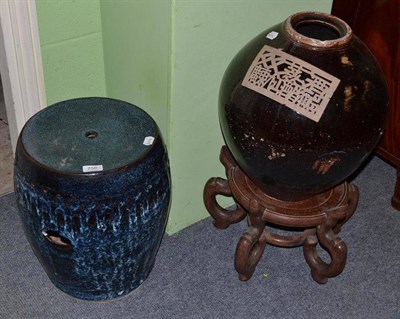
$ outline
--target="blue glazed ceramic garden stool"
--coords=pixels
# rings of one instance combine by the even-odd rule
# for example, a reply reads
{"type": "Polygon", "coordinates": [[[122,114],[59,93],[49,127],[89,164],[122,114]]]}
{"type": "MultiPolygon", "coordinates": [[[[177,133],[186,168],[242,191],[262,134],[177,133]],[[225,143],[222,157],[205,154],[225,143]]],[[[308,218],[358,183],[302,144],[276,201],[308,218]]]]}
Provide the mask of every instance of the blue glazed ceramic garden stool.
{"type": "Polygon", "coordinates": [[[149,276],[166,226],[170,199],[170,180],[168,156],[157,125],[149,115],[134,105],[117,100],[102,98],[81,98],[58,103],[44,109],[31,118],[22,130],[17,144],[14,177],[18,206],[25,233],[32,248],[54,285],[69,295],[86,300],[105,300],[125,295],[140,285],[149,276]]]}

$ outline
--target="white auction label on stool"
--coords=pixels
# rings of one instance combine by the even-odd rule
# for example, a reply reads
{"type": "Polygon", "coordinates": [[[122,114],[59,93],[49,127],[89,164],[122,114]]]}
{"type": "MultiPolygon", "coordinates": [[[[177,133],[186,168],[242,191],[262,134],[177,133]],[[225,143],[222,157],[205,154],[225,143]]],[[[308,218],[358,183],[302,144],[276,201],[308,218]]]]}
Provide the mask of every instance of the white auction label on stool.
{"type": "Polygon", "coordinates": [[[155,139],[153,136],[149,136],[145,137],[145,138],[143,142],[143,145],[150,146],[148,145],[152,145],[155,139]]]}
{"type": "Polygon", "coordinates": [[[266,37],[267,38],[271,40],[275,39],[279,34],[279,33],[275,31],[272,31],[268,33],[266,37]]]}
{"type": "Polygon", "coordinates": [[[84,172],[96,172],[103,171],[103,165],[86,165],[82,166],[83,173],[84,172]]]}

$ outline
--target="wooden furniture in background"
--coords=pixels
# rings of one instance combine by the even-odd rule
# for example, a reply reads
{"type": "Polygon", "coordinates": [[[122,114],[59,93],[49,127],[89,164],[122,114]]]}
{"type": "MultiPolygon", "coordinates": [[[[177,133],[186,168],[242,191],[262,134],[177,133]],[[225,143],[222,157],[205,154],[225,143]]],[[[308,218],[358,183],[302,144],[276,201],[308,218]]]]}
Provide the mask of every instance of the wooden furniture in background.
{"type": "Polygon", "coordinates": [[[381,142],[377,149],[377,153],[392,164],[397,168],[397,180],[393,197],[392,198],[392,206],[400,211],[400,80],[400,0],[372,0],[368,1],[356,0],[333,0],[332,14],[342,19],[348,23],[355,33],[370,49],[377,59],[383,70],[388,84],[390,103],[390,107],[387,125],[381,142]]]}

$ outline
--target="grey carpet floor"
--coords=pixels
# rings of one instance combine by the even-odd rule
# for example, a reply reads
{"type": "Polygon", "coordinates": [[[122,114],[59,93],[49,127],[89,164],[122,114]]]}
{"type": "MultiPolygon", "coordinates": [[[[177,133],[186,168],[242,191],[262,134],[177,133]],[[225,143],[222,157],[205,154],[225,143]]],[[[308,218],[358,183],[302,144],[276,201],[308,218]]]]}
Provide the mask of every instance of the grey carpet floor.
{"type": "Polygon", "coordinates": [[[172,236],[165,236],[159,251],[155,267],[149,277],[140,287],[124,298],[105,302],[84,302],[68,296],[52,285],[31,250],[23,234],[17,215],[13,194],[0,197],[0,318],[339,318],[387,318],[400,319],[400,213],[391,208],[390,200],[395,180],[395,169],[378,158],[374,158],[354,181],[360,191],[360,200],[355,216],[342,228],[341,237],[347,244],[349,252],[346,266],[342,274],[328,281],[327,285],[319,285],[312,280],[300,247],[287,249],[268,246],[252,278],[246,282],[239,281],[233,265],[234,253],[237,241],[246,226],[243,222],[231,226],[225,230],[216,230],[210,217],[172,236]]]}
{"type": "MultiPolygon", "coordinates": [[[[0,118],[0,196],[4,194],[12,192],[13,188],[13,163],[14,159],[13,156],[13,152],[10,139],[9,128],[8,124],[0,118]]],[[[0,102],[1,105],[1,99],[0,102]]]]}

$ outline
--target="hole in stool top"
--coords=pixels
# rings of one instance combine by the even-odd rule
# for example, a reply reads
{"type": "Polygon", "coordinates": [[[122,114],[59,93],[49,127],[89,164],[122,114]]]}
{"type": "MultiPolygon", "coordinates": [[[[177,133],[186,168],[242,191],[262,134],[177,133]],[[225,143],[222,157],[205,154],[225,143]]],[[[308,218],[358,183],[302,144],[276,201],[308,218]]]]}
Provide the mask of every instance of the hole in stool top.
{"type": "Polygon", "coordinates": [[[131,104],[117,100],[105,98],[80,98],[61,102],[48,107],[39,112],[28,121],[21,134],[21,143],[29,155],[35,160],[44,165],[63,172],[79,174],[86,172],[90,173],[116,169],[143,158],[155,142],[153,140],[158,138],[158,129],[156,123],[146,112],[131,104]],[[92,168],[87,171],[83,170],[84,166],[92,168]],[[150,136],[151,143],[148,142],[150,136]]]}
{"type": "Polygon", "coordinates": [[[95,131],[89,131],[85,133],[85,136],[88,138],[96,138],[98,135],[99,134],[95,131]]]}

